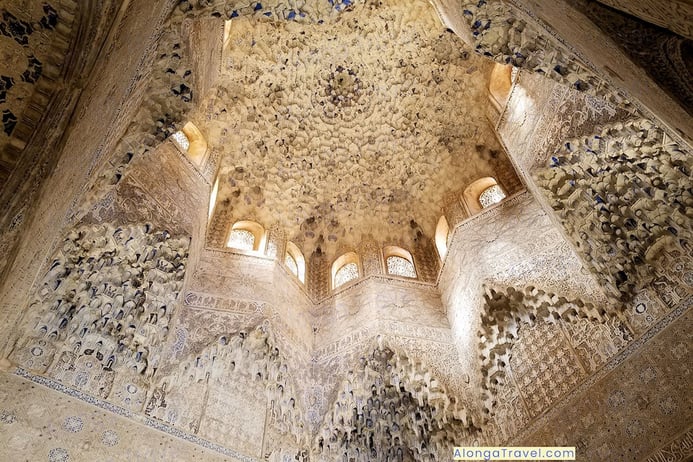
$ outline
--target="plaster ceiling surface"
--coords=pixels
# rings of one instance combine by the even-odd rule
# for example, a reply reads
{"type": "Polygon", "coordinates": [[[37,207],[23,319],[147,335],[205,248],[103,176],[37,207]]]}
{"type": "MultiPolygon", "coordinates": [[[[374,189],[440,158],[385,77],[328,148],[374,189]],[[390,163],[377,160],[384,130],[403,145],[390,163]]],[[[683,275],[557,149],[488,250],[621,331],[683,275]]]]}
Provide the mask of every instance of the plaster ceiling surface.
{"type": "Polygon", "coordinates": [[[511,168],[497,141],[488,120],[488,80],[492,64],[478,56],[440,22],[432,5],[420,1],[404,2],[389,0],[353,5],[330,21],[314,24],[253,18],[232,19],[224,49],[222,76],[213,102],[214,120],[207,129],[212,145],[223,150],[217,210],[231,207],[233,220],[254,219],[266,225],[277,222],[306,253],[318,246],[331,252],[356,245],[364,234],[408,246],[423,234],[432,237],[446,198],[481,176],[493,176],[498,169],[511,168]]]}

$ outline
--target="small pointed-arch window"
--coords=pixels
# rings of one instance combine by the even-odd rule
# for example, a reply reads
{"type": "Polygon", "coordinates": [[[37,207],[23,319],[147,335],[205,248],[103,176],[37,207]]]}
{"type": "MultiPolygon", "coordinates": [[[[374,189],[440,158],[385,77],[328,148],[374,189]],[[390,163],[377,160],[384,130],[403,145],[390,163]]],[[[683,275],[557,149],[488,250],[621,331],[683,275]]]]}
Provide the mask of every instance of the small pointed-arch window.
{"type": "Polygon", "coordinates": [[[482,210],[500,202],[506,198],[506,193],[494,177],[484,177],[475,181],[468,186],[463,193],[463,200],[466,205],[470,215],[478,213],[482,210]]]}
{"type": "Polygon", "coordinates": [[[483,190],[480,195],[478,200],[482,208],[486,208],[491,206],[502,201],[506,196],[501,187],[497,183],[483,190]]]}
{"type": "Polygon", "coordinates": [[[416,278],[416,272],[413,264],[408,260],[404,258],[397,256],[389,256],[387,259],[387,270],[389,274],[407,277],[412,278],[416,278]]]}
{"type": "Polygon", "coordinates": [[[358,265],[355,263],[348,263],[343,266],[335,273],[334,284],[335,288],[339,287],[350,281],[357,279],[359,276],[358,265]]]}
{"type": "Polygon", "coordinates": [[[435,238],[435,242],[439,255],[442,261],[444,259],[447,253],[447,247],[449,235],[449,225],[445,216],[441,216],[438,222],[436,227],[435,238]]]}
{"type": "Polygon", "coordinates": [[[235,249],[247,251],[264,251],[265,232],[263,227],[257,223],[252,221],[239,221],[233,225],[227,241],[227,246],[235,249]]]}
{"type": "Polygon", "coordinates": [[[284,262],[288,269],[303,283],[305,282],[305,259],[299,248],[292,242],[287,242],[286,252],[284,262]]]}
{"type": "Polygon", "coordinates": [[[510,95],[514,78],[516,75],[516,70],[513,66],[497,63],[494,67],[491,73],[489,85],[489,90],[491,101],[498,110],[501,110],[506,103],[510,95]]]}
{"type": "Polygon", "coordinates": [[[219,187],[219,179],[218,177],[215,181],[213,188],[211,192],[210,197],[208,213],[208,220],[211,220],[215,208],[219,187]]]}
{"type": "Polygon", "coordinates": [[[396,246],[388,246],[384,248],[384,253],[386,261],[387,273],[391,275],[406,277],[411,278],[416,278],[417,276],[412,256],[407,250],[396,246]]]}
{"type": "Polygon", "coordinates": [[[176,132],[171,135],[173,139],[183,152],[187,152],[190,146],[190,142],[186,134],[182,130],[176,132]]]}
{"type": "Polygon", "coordinates": [[[235,229],[231,231],[227,246],[242,250],[254,250],[255,244],[255,237],[253,233],[247,230],[241,229],[235,229]]]}
{"type": "Polygon", "coordinates": [[[171,137],[175,143],[186,156],[198,167],[202,166],[207,157],[208,149],[208,145],[200,130],[191,122],[189,122],[184,125],[182,129],[172,134],[171,137]]]}
{"type": "Polygon", "coordinates": [[[332,265],[332,288],[335,289],[343,285],[360,277],[359,258],[357,254],[353,252],[348,252],[335,260],[332,265]]]}
{"type": "Polygon", "coordinates": [[[288,252],[285,257],[285,264],[294,275],[298,275],[298,266],[296,261],[288,252]]]}

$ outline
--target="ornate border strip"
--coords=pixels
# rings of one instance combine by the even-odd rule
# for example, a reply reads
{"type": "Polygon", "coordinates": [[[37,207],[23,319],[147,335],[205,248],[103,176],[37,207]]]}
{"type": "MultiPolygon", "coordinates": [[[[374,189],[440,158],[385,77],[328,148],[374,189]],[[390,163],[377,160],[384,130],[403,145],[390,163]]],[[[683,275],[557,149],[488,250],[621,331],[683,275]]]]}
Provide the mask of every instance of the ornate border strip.
{"type": "Polygon", "coordinates": [[[236,459],[245,462],[257,462],[257,459],[239,453],[233,450],[219,444],[211,442],[198,436],[188,433],[157,420],[129,410],[92,396],[78,390],[68,387],[57,381],[41,376],[34,375],[22,368],[17,368],[14,372],[14,374],[27,380],[97,407],[104,410],[129,419],[145,426],[165,433],[169,435],[188,442],[236,459]]]}
{"type": "Polygon", "coordinates": [[[195,290],[186,290],[182,298],[182,305],[190,309],[210,311],[216,311],[235,314],[246,315],[262,312],[264,307],[271,304],[264,301],[258,301],[257,299],[225,297],[218,294],[195,290]],[[246,304],[251,309],[240,309],[228,307],[229,303],[235,303],[242,304],[246,304]],[[211,304],[199,303],[199,299],[210,300],[211,304]]]}
{"type": "Polygon", "coordinates": [[[649,462],[686,462],[693,454],[693,425],[686,430],[678,435],[674,438],[653,451],[644,461],[649,462]]]}
{"type": "Polygon", "coordinates": [[[365,285],[371,281],[394,285],[396,286],[407,287],[422,289],[435,289],[436,285],[432,283],[418,280],[407,280],[401,277],[395,277],[384,275],[370,275],[359,279],[355,282],[347,285],[343,288],[339,288],[335,290],[329,295],[319,300],[315,305],[321,305],[359,286],[365,285]]]}
{"type": "Polygon", "coordinates": [[[368,323],[363,327],[350,333],[314,346],[312,353],[313,362],[319,364],[326,364],[335,357],[350,351],[356,350],[362,347],[364,343],[372,341],[379,335],[386,339],[411,339],[423,342],[427,344],[447,345],[452,351],[456,348],[454,341],[449,329],[443,328],[427,328],[432,335],[436,330],[442,334],[450,334],[449,339],[442,335],[437,337],[433,335],[426,336],[409,333],[403,333],[394,329],[387,330],[383,328],[383,324],[388,323],[389,327],[412,326],[410,324],[394,321],[386,321],[376,320],[368,323]]]}

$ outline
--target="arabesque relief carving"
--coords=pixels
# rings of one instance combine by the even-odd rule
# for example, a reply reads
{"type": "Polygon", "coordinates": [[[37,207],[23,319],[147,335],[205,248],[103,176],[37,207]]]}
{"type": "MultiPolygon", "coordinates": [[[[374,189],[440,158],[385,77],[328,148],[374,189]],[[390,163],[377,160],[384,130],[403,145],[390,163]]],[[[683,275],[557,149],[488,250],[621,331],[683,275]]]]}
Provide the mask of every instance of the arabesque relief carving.
{"type": "Polygon", "coordinates": [[[222,336],[201,351],[191,355],[179,363],[172,373],[159,378],[144,410],[146,415],[154,417],[187,431],[221,442],[231,431],[239,443],[238,449],[259,455],[261,448],[256,445],[261,442],[266,425],[272,426],[277,433],[288,439],[287,444],[307,446],[308,436],[299,395],[293,381],[298,374],[291,371],[272,336],[268,326],[262,325],[248,330],[222,336]]]}
{"type": "Polygon", "coordinates": [[[532,286],[519,290],[512,287],[502,290],[486,286],[484,297],[484,310],[481,316],[481,326],[478,333],[482,375],[483,379],[482,388],[485,396],[484,413],[492,415],[497,404],[499,388],[506,384],[505,368],[511,363],[513,346],[521,336],[522,326],[533,326],[537,323],[545,323],[556,324],[560,322],[574,323],[582,319],[597,323],[604,323],[611,318],[617,318],[622,339],[626,342],[633,338],[633,334],[620,310],[604,307],[599,307],[581,300],[570,300],[552,293],[547,293],[532,286]]]}

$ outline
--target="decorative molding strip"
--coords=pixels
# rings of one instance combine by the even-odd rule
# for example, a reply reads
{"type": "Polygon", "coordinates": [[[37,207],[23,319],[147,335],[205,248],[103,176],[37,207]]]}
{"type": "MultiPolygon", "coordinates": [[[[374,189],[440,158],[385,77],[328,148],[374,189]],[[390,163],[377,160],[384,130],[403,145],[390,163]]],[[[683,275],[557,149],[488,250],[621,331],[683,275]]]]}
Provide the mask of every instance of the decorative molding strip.
{"type": "Polygon", "coordinates": [[[227,256],[231,256],[240,258],[242,260],[256,261],[273,262],[277,260],[273,257],[271,257],[254,252],[240,250],[229,248],[215,248],[205,247],[204,252],[215,255],[224,257],[227,256]]]}
{"type": "Polygon", "coordinates": [[[217,295],[199,291],[187,290],[183,298],[183,305],[189,308],[215,311],[219,311],[242,314],[250,314],[263,311],[263,307],[264,303],[249,299],[221,297],[217,295]]]}
{"type": "MultiPolygon", "coordinates": [[[[523,189],[494,205],[485,209],[481,212],[472,216],[458,224],[453,231],[455,234],[460,230],[475,226],[477,222],[486,220],[490,218],[500,215],[503,211],[529,199],[532,195],[525,189],[523,189]]],[[[453,234],[453,239],[456,237],[453,234]]],[[[452,239],[450,243],[454,242],[452,239]]]]}
{"type": "Polygon", "coordinates": [[[336,297],[354,288],[365,284],[369,281],[381,282],[386,284],[404,287],[428,289],[435,289],[436,285],[435,284],[418,280],[408,280],[403,278],[384,275],[371,275],[359,279],[354,282],[336,290],[331,294],[319,300],[318,305],[332,300],[336,297]]]}
{"type": "Polygon", "coordinates": [[[693,459],[693,425],[687,430],[656,450],[645,459],[645,462],[686,462],[693,459]]]}
{"type": "Polygon", "coordinates": [[[449,346],[452,351],[456,348],[449,331],[444,328],[419,328],[415,331],[406,323],[391,321],[374,321],[355,331],[336,339],[330,340],[315,346],[312,355],[314,363],[328,363],[333,358],[344,354],[344,352],[351,351],[362,347],[363,342],[371,341],[380,334],[383,338],[397,338],[414,339],[418,341],[449,346]]]}

